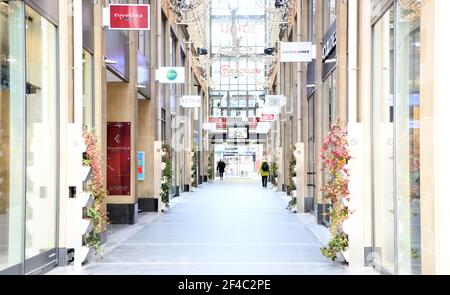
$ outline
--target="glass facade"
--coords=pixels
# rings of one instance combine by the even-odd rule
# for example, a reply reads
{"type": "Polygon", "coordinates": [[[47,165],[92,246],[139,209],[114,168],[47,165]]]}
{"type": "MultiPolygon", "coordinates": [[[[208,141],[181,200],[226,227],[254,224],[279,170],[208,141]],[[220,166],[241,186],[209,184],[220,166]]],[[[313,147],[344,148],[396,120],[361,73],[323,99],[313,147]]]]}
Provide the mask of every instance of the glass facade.
{"type": "Polygon", "coordinates": [[[395,1],[394,5],[385,12],[373,27],[373,121],[372,125],[373,143],[373,217],[375,262],[387,272],[395,274],[421,274],[420,184],[420,129],[421,123],[420,106],[420,4],[418,0],[412,6],[410,2],[395,1]]]}
{"type": "Polygon", "coordinates": [[[323,1],[323,34],[325,35],[328,30],[334,22],[336,19],[336,8],[337,10],[336,4],[337,4],[336,0],[327,0],[323,1]]]}
{"type": "Polygon", "coordinates": [[[0,271],[8,270],[13,273],[28,273],[56,260],[57,196],[57,156],[58,152],[57,135],[57,112],[58,106],[57,83],[57,27],[22,1],[0,2],[1,73],[0,122],[1,132],[0,174],[1,179],[0,196],[0,271]]]}
{"type": "Polygon", "coordinates": [[[24,5],[22,1],[9,1],[0,3],[0,36],[1,48],[0,73],[1,77],[0,98],[0,141],[1,145],[0,156],[0,271],[17,266],[20,268],[23,258],[24,205],[25,188],[24,184],[25,174],[25,122],[24,118],[25,114],[25,57],[24,44],[25,24],[24,5]]]}

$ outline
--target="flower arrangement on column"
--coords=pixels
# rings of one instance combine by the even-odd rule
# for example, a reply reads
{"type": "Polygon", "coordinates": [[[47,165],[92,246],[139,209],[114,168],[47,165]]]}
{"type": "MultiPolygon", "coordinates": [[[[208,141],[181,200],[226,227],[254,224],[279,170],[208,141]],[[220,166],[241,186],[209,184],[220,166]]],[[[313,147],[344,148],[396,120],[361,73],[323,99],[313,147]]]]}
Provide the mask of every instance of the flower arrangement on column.
{"type": "Polygon", "coordinates": [[[198,157],[197,153],[194,148],[192,151],[192,160],[191,173],[192,181],[191,185],[193,188],[197,187],[197,167],[198,157]]]}
{"type": "Polygon", "coordinates": [[[332,126],[324,143],[321,150],[321,156],[323,169],[326,179],[322,192],[324,193],[324,198],[332,204],[331,208],[329,212],[330,222],[330,228],[331,238],[327,247],[321,249],[322,254],[333,261],[337,260],[339,255],[346,251],[349,245],[348,240],[348,235],[344,232],[343,223],[349,218],[351,213],[346,203],[350,200],[348,187],[349,183],[350,172],[347,167],[348,162],[351,158],[349,154],[349,148],[347,136],[347,132],[341,128],[341,124],[339,120],[337,123],[332,126]]]}
{"type": "Polygon", "coordinates": [[[294,180],[296,176],[296,165],[297,163],[294,152],[295,152],[295,147],[291,146],[290,150],[289,151],[289,178],[288,189],[288,193],[291,197],[291,199],[289,203],[287,208],[288,210],[292,210],[296,207],[297,203],[297,199],[294,192],[297,188],[294,180]]]}
{"type": "Polygon", "coordinates": [[[215,153],[212,151],[210,151],[208,157],[208,176],[211,181],[215,179],[215,171],[216,173],[215,166],[215,153]]]}
{"type": "Polygon", "coordinates": [[[104,179],[102,173],[102,159],[100,147],[98,145],[98,140],[94,133],[87,130],[85,130],[83,135],[86,147],[85,158],[82,165],[91,167],[91,181],[87,189],[90,192],[94,199],[94,203],[92,207],[87,210],[87,217],[91,219],[94,224],[94,228],[86,240],[86,244],[95,248],[97,254],[100,254],[102,246],[101,234],[105,231],[108,220],[106,211],[104,207],[104,201],[107,195],[107,192],[104,186],[104,179]]]}
{"type": "Polygon", "coordinates": [[[278,183],[277,184],[278,171],[278,167],[276,154],[273,154],[271,163],[270,164],[270,168],[271,182],[274,187],[277,187],[278,183]]]}
{"type": "Polygon", "coordinates": [[[163,154],[162,159],[162,168],[161,166],[162,171],[161,178],[162,176],[161,183],[161,194],[160,192],[162,202],[164,203],[166,207],[169,207],[170,196],[170,192],[172,184],[172,178],[173,174],[172,167],[172,157],[173,151],[170,145],[165,142],[162,146],[162,150],[163,154]]]}

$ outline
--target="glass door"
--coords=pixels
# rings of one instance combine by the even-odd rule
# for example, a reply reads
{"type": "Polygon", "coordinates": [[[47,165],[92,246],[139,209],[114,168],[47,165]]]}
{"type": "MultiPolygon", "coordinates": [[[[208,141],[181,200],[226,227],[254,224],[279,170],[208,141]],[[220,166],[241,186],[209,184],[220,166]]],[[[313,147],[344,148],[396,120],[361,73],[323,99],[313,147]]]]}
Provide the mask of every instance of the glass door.
{"type": "Polygon", "coordinates": [[[315,210],[316,183],[315,179],[316,175],[316,163],[315,159],[316,145],[315,132],[316,134],[315,125],[315,93],[308,98],[308,159],[308,163],[307,180],[308,178],[307,187],[307,199],[305,206],[305,211],[310,212],[314,212],[315,210]]]}
{"type": "Polygon", "coordinates": [[[26,56],[27,60],[26,71],[26,104],[26,184],[25,249],[25,273],[32,273],[56,262],[56,243],[57,167],[57,105],[57,50],[56,27],[30,7],[26,7],[26,56]]]}
{"type": "Polygon", "coordinates": [[[374,263],[385,272],[394,274],[396,267],[396,252],[395,215],[396,211],[394,199],[395,193],[395,175],[394,171],[395,167],[394,147],[395,143],[394,125],[395,123],[394,110],[394,10],[392,6],[378,21],[373,28],[373,72],[372,117],[373,165],[372,169],[373,181],[373,231],[374,263]]]}

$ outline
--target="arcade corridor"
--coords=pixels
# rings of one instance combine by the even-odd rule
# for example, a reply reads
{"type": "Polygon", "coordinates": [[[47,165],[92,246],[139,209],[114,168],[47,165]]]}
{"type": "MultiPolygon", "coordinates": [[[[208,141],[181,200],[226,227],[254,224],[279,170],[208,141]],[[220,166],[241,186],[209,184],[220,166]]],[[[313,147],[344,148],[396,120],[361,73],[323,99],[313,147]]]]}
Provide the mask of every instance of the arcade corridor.
{"type": "MultiPolygon", "coordinates": [[[[105,248],[104,259],[97,262],[91,260],[83,269],[82,274],[97,275],[118,274],[128,274],[141,275],[145,274],[196,275],[232,274],[237,275],[256,274],[267,275],[290,274],[338,274],[351,274],[372,273],[372,269],[362,270],[354,270],[328,261],[320,253],[321,244],[319,239],[326,239],[327,229],[314,223],[312,215],[307,214],[298,216],[286,210],[287,201],[278,193],[269,188],[265,189],[260,188],[259,183],[253,180],[226,180],[228,181],[205,184],[195,192],[183,195],[182,199],[175,199],[169,212],[159,214],[153,213],[141,215],[138,223],[134,226],[110,226],[109,238],[105,248]]],[[[49,274],[73,274],[71,267],[56,269],[49,274]]]]}

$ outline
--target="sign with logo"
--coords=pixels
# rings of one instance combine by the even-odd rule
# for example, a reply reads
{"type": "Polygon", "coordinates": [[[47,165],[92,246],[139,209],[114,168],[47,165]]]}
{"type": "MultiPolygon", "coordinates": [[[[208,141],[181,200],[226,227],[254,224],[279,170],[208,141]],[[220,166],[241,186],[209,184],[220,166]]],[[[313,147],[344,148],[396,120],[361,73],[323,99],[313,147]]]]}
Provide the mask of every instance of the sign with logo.
{"type": "Polygon", "coordinates": [[[201,106],[201,96],[184,96],[182,97],[181,98],[180,105],[185,108],[200,108],[201,106]]]}
{"type": "Polygon", "coordinates": [[[105,13],[108,15],[105,19],[105,25],[109,26],[110,30],[150,30],[150,4],[110,4],[108,10],[107,8],[105,13]]]}
{"type": "Polygon", "coordinates": [[[337,34],[335,30],[330,32],[328,38],[325,43],[323,48],[323,52],[322,59],[324,61],[329,57],[331,53],[335,48],[337,44],[337,34]]]}
{"type": "Polygon", "coordinates": [[[275,114],[271,113],[262,113],[261,117],[261,121],[264,122],[274,122],[276,118],[275,114]]]}
{"type": "Polygon", "coordinates": [[[145,179],[145,152],[141,151],[139,151],[137,155],[137,180],[140,181],[144,181],[145,179]]]}
{"type": "Polygon", "coordinates": [[[264,106],[267,107],[282,107],[286,105],[286,97],[279,95],[266,95],[265,98],[265,102],[264,106]]]}
{"type": "Polygon", "coordinates": [[[107,187],[108,195],[123,196],[129,196],[131,191],[130,179],[131,175],[131,123],[127,122],[123,123],[115,122],[108,122],[107,127],[107,187]]]}
{"type": "Polygon", "coordinates": [[[283,63],[292,62],[311,62],[313,59],[313,47],[311,42],[281,42],[280,51],[281,57],[279,61],[283,63]]]}
{"type": "Polygon", "coordinates": [[[247,126],[235,126],[233,127],[229,127],[227,133],[229,139],[249,139],[249,127],[247,126]]]}
{"type": "Polygon", "coordinates": [[[156,80],[160,83],[166,84],[173,83],[177,83],[181,84],[185,83],[185,68],[183,67],[161,67],[163,68],[159,68],[156,72],[156,80]]]}

